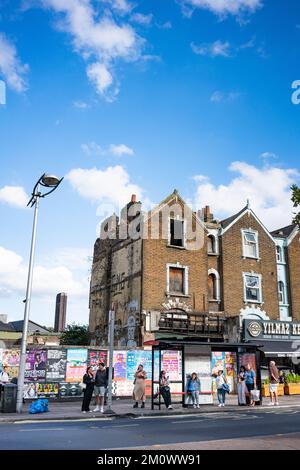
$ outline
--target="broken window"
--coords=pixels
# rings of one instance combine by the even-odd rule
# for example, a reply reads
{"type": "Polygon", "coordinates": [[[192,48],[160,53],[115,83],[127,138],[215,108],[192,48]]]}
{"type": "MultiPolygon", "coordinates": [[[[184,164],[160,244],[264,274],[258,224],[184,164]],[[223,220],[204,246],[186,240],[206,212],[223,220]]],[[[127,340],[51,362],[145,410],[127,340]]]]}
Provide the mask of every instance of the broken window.
{"type": "Polygon", "coordinates": [[[185,269],[181,268],[170,267],[169,270],[169,292],[174,293],[184,294],[185,293],[184,286],[184,270],[185,269]]]}
{"type": "Polygon", "coordinates": [[[210,254],[212,254],[216,253],[216,241],[214,236],[209,234],[207,243],[208,247],[208,253],[210,254]]]}
{"type": "Polygon", "coordinates": [[[253,275],[246,275],[245,278],[245,300],[251,302],[261,302],[262,295],[261,294],[261,284],[259,276],[253,275]]]}
{"type": "Polygon", "coordinates": [[[244,256],[246,257],[257,258],[258,256],[258,241],[257,234],[253,232],[248,231],[244,231],[243,234],[244,252],[244,256]]]}
{"type": "Polygon", "coordinates": [[[170,245],[180,247],[184,247],[184,221],[180,220],[170,219],[170,245]]]}

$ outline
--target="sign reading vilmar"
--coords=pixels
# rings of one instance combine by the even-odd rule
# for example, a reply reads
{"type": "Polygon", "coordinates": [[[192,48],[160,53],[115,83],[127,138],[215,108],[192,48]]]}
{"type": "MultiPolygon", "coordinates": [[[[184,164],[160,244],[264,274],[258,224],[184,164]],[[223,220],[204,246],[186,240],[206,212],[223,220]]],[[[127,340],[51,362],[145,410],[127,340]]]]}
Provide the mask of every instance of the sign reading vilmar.
{"type": "Polygon", "coordinates": [[[300,339],[300,323],[293,322],[275,321],[267,321],[256,319],[248,319],[244,321],[244,340],[293,340],[300,339]]]}

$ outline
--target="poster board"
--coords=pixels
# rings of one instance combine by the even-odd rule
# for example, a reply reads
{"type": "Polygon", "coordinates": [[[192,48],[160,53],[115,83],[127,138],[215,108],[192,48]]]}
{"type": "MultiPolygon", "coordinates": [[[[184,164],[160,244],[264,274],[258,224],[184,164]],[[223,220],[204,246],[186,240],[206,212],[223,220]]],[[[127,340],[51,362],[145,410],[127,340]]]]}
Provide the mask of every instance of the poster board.
{"type": "Polygon", "coordinates": [[[79,349],[73,348],[75,349],[67,349],[67,355],[66,378],[66,383],[81,383],[84,375],[86,371],[87,363],[88,350],[83,348],[77,348],[79,349]]]}
{"type": "Polygon", "coordinates": [[[46,349],[31,349],[26,352],[25,376],[25,382],[44,382],[46,378],[47,351],[46,349]]]}

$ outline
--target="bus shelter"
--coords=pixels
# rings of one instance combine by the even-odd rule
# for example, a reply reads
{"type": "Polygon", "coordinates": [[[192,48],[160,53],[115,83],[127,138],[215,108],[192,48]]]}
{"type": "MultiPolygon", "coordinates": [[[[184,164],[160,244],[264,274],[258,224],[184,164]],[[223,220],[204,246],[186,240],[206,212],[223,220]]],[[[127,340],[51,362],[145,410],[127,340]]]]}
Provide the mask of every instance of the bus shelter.
{"type": "MultiPolygon", "coordinates": [[[[187,382],[192,373],[196,372],[200,380],[200,404],[213,404],[214,381],[212,377],[218,370],[222,369],[230,385],[230,389],[234,393],[236,392],[237,374],[241,366],[250,364],[256,373],[257,387],[261,391],[261,353],[258,345],[254,344],[243,343],[239,344],[235,343],[212,342],[161,339],[152,344],[152,374],[151,407],[154,410],[156,406],[160,411],[163,400],[159,391],[159,384],[160,374],[162,370],[166,370],[170,381],[170,389],[173,403],[180,403],[184,407],[188,405],[187,386],[187,382]]],[[[260,395],[260,405],[261,403],[261,393],[260,395]]]]}

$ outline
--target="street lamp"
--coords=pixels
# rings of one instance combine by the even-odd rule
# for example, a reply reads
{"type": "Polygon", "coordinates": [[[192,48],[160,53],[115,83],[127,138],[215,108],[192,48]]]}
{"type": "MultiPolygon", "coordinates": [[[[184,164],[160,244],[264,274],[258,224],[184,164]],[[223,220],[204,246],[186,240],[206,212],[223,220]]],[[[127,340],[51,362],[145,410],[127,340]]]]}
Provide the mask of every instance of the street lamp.
{"type": "Polygon", "coordinates": [[[23,406],[23,394],[25,371],[26,357],[27,343],[28,325],[30,309],[32,285],[33,269],[35,249],[36,239],[37,220],[38,218],[39,202],[40,198],[43,198],[53,192],[59,186],[63,179],[52,175],[43,174],[39,179],[34,187],[31,198],[26,206],[35,207],[32,234],[30,256],[28,273],[26,293],[24,316],[22,337],[20,361],[19,367],[17,401],[17,412],[21,414],[23,406]],[[45,192],[41,192],[41,188],[47,188],[45,192]]]}

